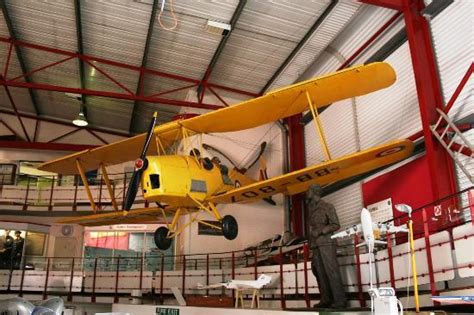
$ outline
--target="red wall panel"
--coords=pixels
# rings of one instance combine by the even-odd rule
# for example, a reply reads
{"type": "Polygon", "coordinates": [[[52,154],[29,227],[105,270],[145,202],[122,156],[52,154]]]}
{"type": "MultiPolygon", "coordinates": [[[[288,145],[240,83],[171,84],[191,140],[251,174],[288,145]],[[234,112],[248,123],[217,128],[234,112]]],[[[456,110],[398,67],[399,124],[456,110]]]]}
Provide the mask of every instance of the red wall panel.
{"type": "MultiPolygon", "coordinates": [[[[392,171],[379,176],[363,184],[362,186],[364,206],[369,205],[388,198],[392,198],[393,205],[404,203],[409,205],[414,209],[421,207],[434,201],[432,198],[433,194],[431,190],[431,184],[427,182],[429,169],[426,157],[425,155],[392,171]]],[[[434,219],[434,209],[432,206],[426,208],[429,221],[430,230],[438,230],[441,226],[445,227],[453,223],[448,221],[451,219],[447,214],[447,210],[451,202],[449,200],[442,204],[442,215],[434,219]]],[[[413,216],[415,234],[423,232],[422,218],[421,212],[416,212],[413,216]]],[[[399,212],[393,207],[393,213],[394,219],[404,215],[399,212]]],[[[399,220],[395,220],[397,225],[406,222],[406,218],[399,220]]]]}

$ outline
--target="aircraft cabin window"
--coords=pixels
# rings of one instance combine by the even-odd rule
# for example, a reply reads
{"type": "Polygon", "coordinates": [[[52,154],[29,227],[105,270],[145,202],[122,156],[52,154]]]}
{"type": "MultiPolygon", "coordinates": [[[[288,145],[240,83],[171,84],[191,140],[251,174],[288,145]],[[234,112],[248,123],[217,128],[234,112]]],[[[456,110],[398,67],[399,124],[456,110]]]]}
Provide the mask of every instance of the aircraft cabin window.
{"type": "Polygon", "coordinates": [[[150,181],[152,189],[156,189],[160,188],[159,174],[151,174],[150,177],[150,181]]]}

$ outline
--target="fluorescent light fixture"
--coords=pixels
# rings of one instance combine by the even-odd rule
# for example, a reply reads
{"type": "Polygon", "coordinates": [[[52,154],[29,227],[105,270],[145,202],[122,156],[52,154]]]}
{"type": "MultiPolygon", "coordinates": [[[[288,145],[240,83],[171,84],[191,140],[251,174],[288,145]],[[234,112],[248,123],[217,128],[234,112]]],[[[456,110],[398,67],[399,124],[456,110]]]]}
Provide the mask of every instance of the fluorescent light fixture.
{"type": "Polygon", "coordinates": [[[75,125],[81,127],[87,126],[88,124],[88,122],[82,110],[81,110],[77,117],[71,122],[75,125]]]}
{"type": "Polygon", "coordinates": [[[205,28],[206,31],[211,33],[223,35],[224,36],[228,34],[231,30],[231,25],[227,23],[220,22],[211,20],[208,20],[206,25],[205,28]]]}

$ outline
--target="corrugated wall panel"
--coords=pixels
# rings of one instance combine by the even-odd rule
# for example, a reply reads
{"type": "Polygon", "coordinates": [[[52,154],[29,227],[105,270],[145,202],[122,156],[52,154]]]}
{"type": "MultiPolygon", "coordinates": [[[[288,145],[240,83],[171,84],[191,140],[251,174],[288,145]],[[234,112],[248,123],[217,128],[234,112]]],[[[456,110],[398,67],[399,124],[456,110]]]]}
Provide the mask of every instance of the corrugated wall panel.
{"type": "MultiPolygon", "coordinates": [[[[474,43],[473,39],[474,29],[473,17],[474,13],[474,1],[455,1],[435,18],[431,22],[433,40],[436,53],[442,86],[446,102],[448,102],[462,78],[473,61],[474,53],[474,43]]],[[[455,121],[474,113],[474,80],[471,75],[471,78],[458,98],[450,113],[451,118],[455,121]]]]}
{"type": "Polygon", "coordinates": [[[360,212],[363,206],[361,183],[358,182],[331,194],[324,197],[323,199],[328,202],[333,204],[337,212],[341,227],[345,227],[360,223],[360,212]]]}
{"type": "MultiPolygon", "coordinates": [[[[474,14],[474,1],[455,1],[436,17],[431,22],[433,41],[437,59],[442,89],[446,103],[448,102],[456,89],[467,70],[473,61],[474,53],[474,43],[473,39],[474,29],[472,18],[474,14]]],[[[474,114],[474,79],[472,76],[457,99],[449,113],[450,118],[455,122],[461,119],[474,114]]],[[[456,164],[456,171],[458,187],[459,190],[465,189],[473,185],[461,169],[456,164]]],[[[468,157],[459,154],[458,157],[463,163],[467,163],[466,167],[472,175],[474,172],[474,164],[472,159],[468,162],[468,157]]],[[[474,143],[474,129],[464,133],[471,143],[474,143]]],[[[463,194],[462,206],[467,206],[468,203],[466,194],[463,194]]]]}
{"type": "Polygon", "coordinates": [[[415,83],[414,78],[408,43],[405,43],[385,60],[395,69],[397,76],[397,80],[391,87],[358,98],[357,111],[359,126],[361,148],[365,149],[394,139],[407,137],[417,132],[422,129],[415,83]]]}
{"type": "Polygon", "coordinates": [[[303,74],[310,64],[324,52],[324,50],[336,37],[345,27],[354,16],[361,6],[361,4],[356,2],[348,2],[342,1],[337,3],[334,8],[320,25],[307,42],[293,59],[291,63],[287,66],[281,74],[270,87],[269,90],[275,89],[283,86],[290,85],[297,81],[299,77],[303,74]]]}

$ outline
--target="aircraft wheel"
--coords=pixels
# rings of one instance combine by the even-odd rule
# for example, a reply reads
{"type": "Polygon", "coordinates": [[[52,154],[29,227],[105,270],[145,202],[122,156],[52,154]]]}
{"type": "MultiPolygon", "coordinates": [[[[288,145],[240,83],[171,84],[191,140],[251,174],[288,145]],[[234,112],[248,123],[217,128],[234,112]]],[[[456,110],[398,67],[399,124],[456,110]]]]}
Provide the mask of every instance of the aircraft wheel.
{"type": "Polygon", "coordinates": [[[167,250],[171,245],[172,239],[167,237],[169,231],[168,228],[164,227],[159,227],[154,233],[154,240],[155,244],[159,249],[163,250],[167,250]]]}
{"type": "Polygon", "coordinates": [[[227,215],[223,217],[222,222],[222,231],[225,238],[229,240],[232,240],[236,238],[238,234],[238,225],[236,220],[233,216],[229,215],[227,215]]]}

